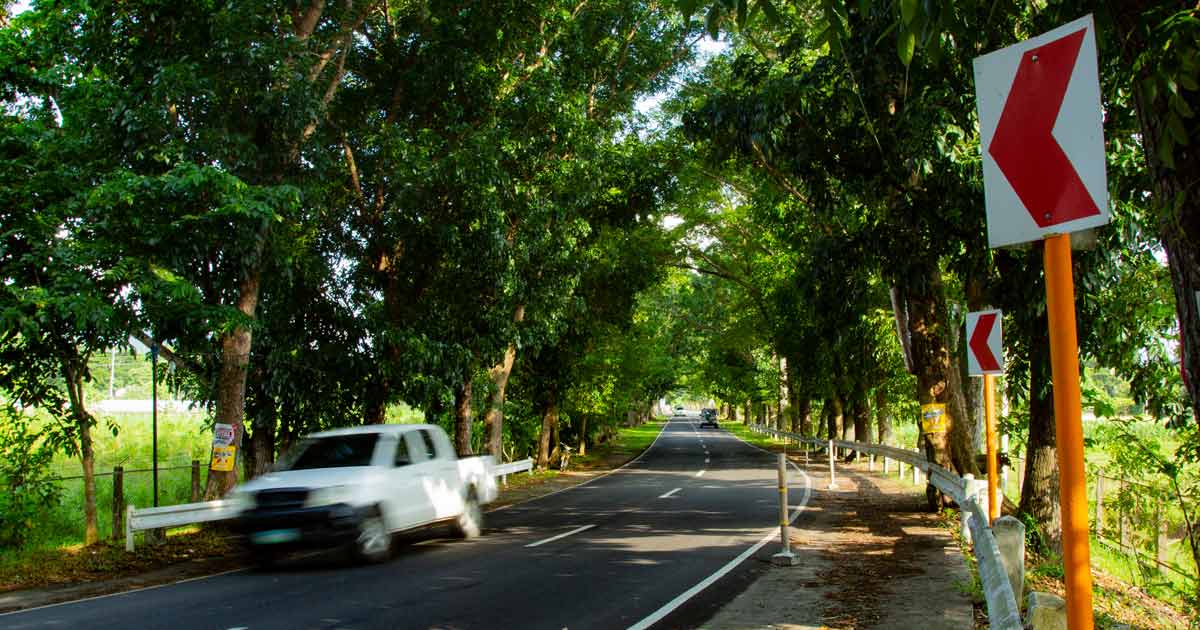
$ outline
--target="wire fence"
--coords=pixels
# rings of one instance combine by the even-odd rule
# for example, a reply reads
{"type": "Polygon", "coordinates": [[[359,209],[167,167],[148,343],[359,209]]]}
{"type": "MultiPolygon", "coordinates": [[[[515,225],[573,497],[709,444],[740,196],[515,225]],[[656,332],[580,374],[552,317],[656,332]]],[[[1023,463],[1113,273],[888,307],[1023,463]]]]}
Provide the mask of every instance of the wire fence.
{"type": "MultiPolygon", "coordinates": [[[[1152,572],[1175,575],[1189,582],[1197,580],[1200,575],[1194,562],[1182,506],[1175,503],[1166,489],[1142,482],[1114,477],[1095,470],[1088,470],[1090,532],[1104,547],[1133,561],[1141,568],[1142,578],[1153,579],[1152,572]]],[[[1004,469],[1001,485],[1007,498],[1015,502],[1019,502],[1024,483],[1026,459],[1012,457],[1013,470],[1004,469]]]]}

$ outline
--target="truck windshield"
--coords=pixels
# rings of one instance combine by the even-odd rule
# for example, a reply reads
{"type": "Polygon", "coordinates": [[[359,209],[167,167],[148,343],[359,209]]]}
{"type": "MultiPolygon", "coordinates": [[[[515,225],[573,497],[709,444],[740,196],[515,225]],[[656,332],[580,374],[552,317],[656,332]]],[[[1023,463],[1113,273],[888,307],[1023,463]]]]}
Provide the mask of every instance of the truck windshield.
{"type": "Polygon", "coordinates": [[[301,443],[291,456],[278,467],[282,470],[293,470],[361,466],[370,465],[379,434],[355,434],[308,439],[301,443]]]}

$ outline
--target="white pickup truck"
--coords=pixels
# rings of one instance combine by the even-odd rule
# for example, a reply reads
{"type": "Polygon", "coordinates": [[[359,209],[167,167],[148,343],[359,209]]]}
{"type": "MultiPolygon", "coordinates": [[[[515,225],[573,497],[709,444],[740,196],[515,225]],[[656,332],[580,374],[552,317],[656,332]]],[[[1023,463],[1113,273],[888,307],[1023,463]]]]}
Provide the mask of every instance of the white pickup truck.
{"type": "Polygon", "coordinates": [[[451,522],[459,535],[469,538],[480,535],[482,527],[482,505],[493,501],[498,493],[492,470],[494,464],[490,456],[458,458],[444,430],[434,425],[371,425],[320,432],[306,437],[277,463],[273,471],[236,487],[231,496],[241,510],[234,527],[244,535],[258,563],[269,566],[281,552],[303,547],[345,547],[360,560],[379,563],[391,554],[392,534],[437,523],[451,522]]]}

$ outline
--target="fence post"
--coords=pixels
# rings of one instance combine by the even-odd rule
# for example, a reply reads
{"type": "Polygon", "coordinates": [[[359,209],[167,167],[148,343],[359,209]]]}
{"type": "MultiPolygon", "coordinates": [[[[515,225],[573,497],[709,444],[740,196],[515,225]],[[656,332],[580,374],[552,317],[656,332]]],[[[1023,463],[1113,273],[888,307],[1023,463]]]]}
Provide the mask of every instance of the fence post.
{"type": "Polygon", "coordinates": [[[1126,484],[1123,480],[1120,483],[1122,500],[1118,515],[1119,540],[1120,544],[1123,549],[1129,546],[1127,526],[1127,513],[1124,504],[1128,497],[1124,492],[1126,484]]]}
{"type": "MultiPolygon", "coordinates": [[[[1003,499],[1006,495],[1009,478],[1009,466],[1004,463],[1008,457],[1001,458],[1001,480],[1000,501],[1001,507],[1003,504],[1003,499]]],[[[1007,435],[1001,435],[1001,453],[1007,456],[1009,445],[1009,439],[1007,435]]],[[[1022,599],[1018,595],[1018,600],[1022,599]]]]}
{"type": "Polygon", "coordinates": [[[192,460],[191,467],[191,487],[190,502],[198,502],[200,499],[200,464],[199,460],[192,460]]]}
{"type": "Polygon", "coordinates": [[[830,478],[829,489],[836,489],[835,462],[834,441],[829,439],[828,448],[829,458],[830,478]]]}
{"type": "Polygon", "coordinates": [[[1103,532],[1104,515],[1103,494],[1104,479],[1103,475],[1098,473],[1097,475],[1095,492],[1096,510],[1096,519],[1095,532],[1097,536],[1102,536],[1103,532]]]}
{"type": "Polygon", "coordinates": [[[1156,507],[1155,531],[1154,535],[1155,539],[1155,556],[1160,573],[1165,571],[1166,552],[1167,540],[1166,534],[1167,530],[1167,523],[1162,519],[1162,507],[1156,507]]]}
{"type": "Polygon", "coordinates": [[[874,453],[869,453],[868,456],[869,471],[874,471],[875,467],[875,457],[874,453]]]}
{"type": "Polygon", "coordinates": [[[112,540],[119,540],[124,532],[125,501],[123,487],[123,466],[114,466],[112,476],[112,482],[113,486],[112,495],[112,540]]]}

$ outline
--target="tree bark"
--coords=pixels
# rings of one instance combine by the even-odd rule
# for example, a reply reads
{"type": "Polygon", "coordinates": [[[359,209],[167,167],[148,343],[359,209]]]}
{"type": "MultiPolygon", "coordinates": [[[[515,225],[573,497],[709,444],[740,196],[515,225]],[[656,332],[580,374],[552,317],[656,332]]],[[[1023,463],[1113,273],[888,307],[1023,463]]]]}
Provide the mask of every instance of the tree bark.
{"type": "Polygon", "coordinates": [[[920,405],[943,404],[945,432],[922,433],[926,456],[932,461],[959,474],[980,473],[970,450],[970,437],[962,420],[966,414],[956,362],[952,360],[950,348],[947,341],[947,320],[942,286],[936,265],[910,277],[902,290],[907,303],[908,321],[914,368],[918,383],[918,401],[920,405]]]}
{"type": "Polygon", "coordinates": [[[797,402],[796,409],[793,419],[793,432],[798,433],[803,436],[812,436],[811,418],[812,414],[812,401],[806,396],[800,396],[797,402]]]}
{"type": "Polygon", "coordinates": [[[1034,538],[1048,550],[1057,553],[1061,552],[1061,521],[1058,467],[1056,451],[1056,433],[1049,342],[1045,332],[1049,326],[1044,309],[1031,323],[1031,330],[1025,332],[1029,335],[1030,386],[1029,391],[1029,430],[1025,469],[1019,511],[1030,516],[1037,525],[1040,535],[1034,538]]]}
{"type": "Polygon", "coordinates": [[[83,379],[83,369],[84,361],[80,360],[79,365],[69,362],[64,364],[63,371],[67,387],[72,416],[79,434],[79,442],[84,490],[84,542],[85,546],[97,543],[99,539],[96,500],[95,475],[95,457],[91,429],[95,419],[86,410],[84,398],[83,379]]]}
{"type": "Polygon", "coordinates": [[[269,471],[275,460],[275,436],[276,422],[273,416],[256,418],[253,422],[253,432],[251,436],[251,451],[253,462],[250,474],[253,478],[264,474],[269,471]]]}
{"type": "Polygon", "coordinates": [[[550,391],[543,406],[541,428],[536,465],[538,469],[544,470],[549,467],[550,457],[551,437],[557,428],[558,416],[557,396],[555,392],[550,391]]]}
{"type": "MultiPolygon", "coordinates": [[[[1162,84],[1154,75],[1156,68],[1153,63],[1135,64],[1129,53],[1135,56],[1160,44],[1150,29],[1171,12],[1185,10],[1187,3],[1179,3],[1178,8],[1148,0],[1123,2],[1116,18],[1118,37],[1127,62],[1139,69],[1132,82],[1134,100],[1141,129],[1141,141],[1154,189],[1152,201],[1159,211],[1159,236],[1167,256],[1176,302],[1176,313],[1181,336],[1180,355],[1183,380],[1192,405],[1193,421],[1200,427],[1200,291],[1200,192],[1196,188],[1196,182],[1200,182],[1200,160],[1196,157],[1197,138],[1195,132],[1190,134],[1190,144],[1176,145],[1172,153],[1174,167],[1163,162],[1160,149],[1161,139],[1167,134],[1171,115],[1170,92],[1164,87],[1157,90],[1156,98],[1152,100],[1147,90],[1147,83],[1162,84]]],[[[1193,111],[1200,111],[1200,91],[1181,89],[1174,95],[1193,111]]]]}
{"type": "Polygon", "coordinates": [[[580,414],[580,433],[578,443],[578,455],[582,456],[586,455],[587,439],[587,414],[580,414]]]}
{"type": "Polygon", "coordinates": [[[472,389],[471,377],[473,370],[467,369],[462,382],[455,392],[455,446],[457,454],[461,457],[473,455],[473,451],[471,443],[472,433],[472,411],[471,407],[472,389]]]}
{"type": "Polygon", "coordinates": [[[855,440],[866,443],[871,443],[870,424],[870,406],[868,400],[868,395],[867,390],[863,389],[855,392],[852,408],[852,413],[855,436],[855,440]]]}
{"type": "MultiPolygon", "coordinates": [[[[489,393],[484,421],[485,431],[488,442],[487,450],[498,462],[502,460],[503,426],[503,409],[506,397],[506,387],[514,365],[517,349],[516,342],[509,345],[501,362],[489,370],[489,374],[493,387],[489,393]]],[[[522,304],[517,306],[514,313],[513,321],[517,324],[523,322],[526,307],[522,304]]]]}
{"type": "MultiPolygon", "coordinates": [[[[244,433],[244,416],[247,376],[252,342],[252,330],[244,326],[238,326],[220,336],[221,354],[216,405],[215,423],[232,425],[235,438],[235,446],[240,450],[239,441],[244,433]]],[[[253,263],[245,272],[240,286],[236,307],[240,313],[250,319],[254,319],[260,292],[261,268],[253,263]]],[[[215,471],[210,468],[204,495],[206,500],[214,500],[222,497],[236,485],[238,476],[236,464],[231,471],[215,471]]],[[[260,239],[265,240],[265,234],[260,234],[260,239]]],[[[260,240],[260,256],[262,245],[260,240]]]]}
{"type": "Polygon", "coordinates": [[[823,410],[827,430],[826,439],[831,440],[839,439],[839,428],[842,424],[843,408],[841,398],[835,395],[826,399],[824,403],[823,410]]]}
{"type": "Polygon", "coordinates": [[[877,442],[882,445],[890,445],[893,439],[892,432],[892,424],[887,393],[883,387],[877,387],[875,391],[876,424],[877,428],[877,442]]]}

